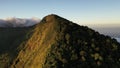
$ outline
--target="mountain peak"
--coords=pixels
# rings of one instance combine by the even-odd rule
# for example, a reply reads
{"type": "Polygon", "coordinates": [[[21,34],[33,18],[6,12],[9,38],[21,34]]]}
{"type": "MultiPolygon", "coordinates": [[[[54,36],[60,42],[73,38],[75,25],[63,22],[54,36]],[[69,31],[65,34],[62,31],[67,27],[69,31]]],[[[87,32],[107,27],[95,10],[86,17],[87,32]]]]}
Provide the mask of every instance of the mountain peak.
{"type": "Polygon", "coordinates": [[[51,14],[46,16],[42,19],[45,20],[47,22],[52,22],[57,18],[55,17],[59,17],[58,16],[54,14],[51,14]]]}

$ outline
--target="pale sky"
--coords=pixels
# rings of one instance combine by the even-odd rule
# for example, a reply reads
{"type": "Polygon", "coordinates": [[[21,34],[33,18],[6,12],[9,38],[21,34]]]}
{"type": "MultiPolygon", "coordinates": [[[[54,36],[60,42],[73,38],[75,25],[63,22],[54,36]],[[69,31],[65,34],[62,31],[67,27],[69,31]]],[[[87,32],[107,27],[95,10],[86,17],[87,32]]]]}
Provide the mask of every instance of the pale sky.
{"type": "Polygon", "coordinates": [[[79,24],[84,24],[82,25],[87,24],[120,24],[120,0],[0,0],[0,17],[1,19],[9,17],[27,18],[35,17],[42,18],[47,15],[50,14],[56,14],[63,17],[68,19],[69,20],[70,20],[79,24]]]}

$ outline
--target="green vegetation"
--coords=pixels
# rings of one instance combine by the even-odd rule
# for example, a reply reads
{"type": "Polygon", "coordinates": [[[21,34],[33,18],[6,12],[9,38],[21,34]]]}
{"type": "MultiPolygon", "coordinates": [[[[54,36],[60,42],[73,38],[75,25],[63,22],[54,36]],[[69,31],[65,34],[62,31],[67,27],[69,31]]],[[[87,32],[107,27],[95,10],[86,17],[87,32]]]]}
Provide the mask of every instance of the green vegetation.
{"type": "Polygon", "coordinates": [[[12,29],[5,28],[0,29],[0,54],[0,66],[2,66],[2,68],[8,67],[15,68],[120,68],[120,45],[116,40],[109,37],[110,36],[105,36],[91,29],[86,26],[81,26],[74,23],[56,15],[49,15],[45,17],[44,17],[42,21],[38,24],[33,27],[25,28],[10,28],[12,29]]]}
{"type": "Polygon", "coordinates": [[[60,38],[56,40],[56,44],[55,42],[51,47],[51,49],[46,59],[45,63],[44,68],[119,68],[120,66],[120,60],[119,62],[120,56],[120,44],[114,39],[112,39],[108,36],[106,36],[102,35],[95,31],[85,26],[80,26],[64,19],[59,18],[61,17],[56,17],[56,20],[59,24],[61,29],[60,30],[58,33],[60,38]]]}

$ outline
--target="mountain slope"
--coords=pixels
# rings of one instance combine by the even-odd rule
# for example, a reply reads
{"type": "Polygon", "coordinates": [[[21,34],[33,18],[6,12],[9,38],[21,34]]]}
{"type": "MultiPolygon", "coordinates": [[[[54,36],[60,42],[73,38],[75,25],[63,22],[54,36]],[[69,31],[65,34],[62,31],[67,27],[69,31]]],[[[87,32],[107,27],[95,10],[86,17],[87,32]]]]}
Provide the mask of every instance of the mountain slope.
{"type": "Polygon", "coordinates": [[[22,68],[20,67],[30,68],[34,68],[34,67],[38,68],[42,68],[42,66],[44,62],[46,57],[45,57],[47,53],[47,51],[50,47],[53,42],[54,44],[54,42],[56,35],[56,31],[54,30],[56,27],[54,23],[54,19],[52,22],[48,23],[43,23],[41,22],[40,24],[36,25],[36,29],[35,27],[34,32],[30,39],[28,40],[25,46],[20,52],[17,58],[12,66],[13,67],[22,68]],[[20,62],[17,62],[18,61],[20,62]]]}
{"type": "Polygon", "coordinates": [[[0,67],[3,68],[5,66],[9,66],[10,64],[17,54],[18,49],[17,49],[19,45],[24,44],[22,43],[26,44],[25,43],[24,41],[28,39],[29,35],[28,33],[31,31],[32,28],[33,30],[34,26],[30,27],[25,28],[27,27],[21,28],[0,28],[0,67]]]}
{"type": "MultiPolygon", "coordinates": [[[[30,31],[25,33],[28,33],[23,35],[24,39],[22,39],[22,40],[20,44],[15,47],[16,51],[15,55],[14,56],[14,51],[9,54],[15,57],[11,60],[8,66],[8,67],[15,68],[119,68],[120,66],[120,45],[115,39],[111,39],[109,36],[105,36],[100,34],[89,28],[85,26],[81,26],[74,23],[56,15],[49,15],[45,17],[44,17],[42,21],[38,24],[29,30],[30,31]],[[28,35],[28,37],[26,37],[24,36],[28,35]],[[21,44],[23,42],[25,43],[21,44]]],[[[10,58],[12,57],[7,57],[10,58]]]]}

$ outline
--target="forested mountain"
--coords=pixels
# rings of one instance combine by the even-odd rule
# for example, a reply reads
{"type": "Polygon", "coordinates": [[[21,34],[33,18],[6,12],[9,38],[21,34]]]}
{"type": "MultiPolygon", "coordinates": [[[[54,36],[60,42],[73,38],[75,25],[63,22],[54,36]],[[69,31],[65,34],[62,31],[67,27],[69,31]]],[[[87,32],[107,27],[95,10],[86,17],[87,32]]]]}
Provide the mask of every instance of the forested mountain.
{"type": "Polygon", "coordinates": [[[59,16],[52,14],[43,18],[40,23],[37,24],[33,26],[24,28],[1,28],[0,31],[0,64],[1,68],[120,68],[120,45],[116,40],[111,38],[111,37],[100,34],[96,31],[86,26],[81,26],[70,21],[59,16]]]}

